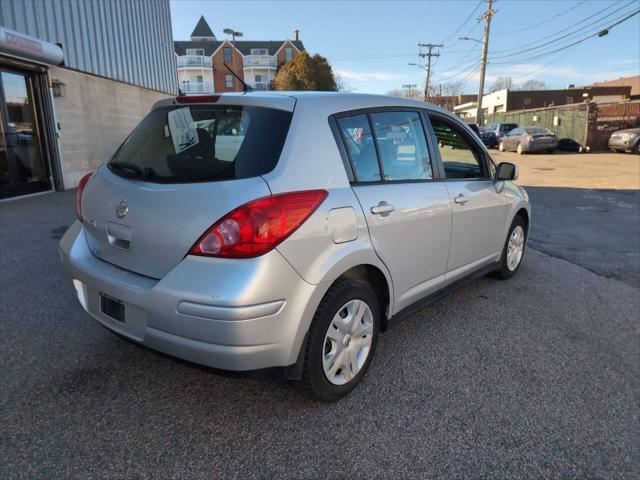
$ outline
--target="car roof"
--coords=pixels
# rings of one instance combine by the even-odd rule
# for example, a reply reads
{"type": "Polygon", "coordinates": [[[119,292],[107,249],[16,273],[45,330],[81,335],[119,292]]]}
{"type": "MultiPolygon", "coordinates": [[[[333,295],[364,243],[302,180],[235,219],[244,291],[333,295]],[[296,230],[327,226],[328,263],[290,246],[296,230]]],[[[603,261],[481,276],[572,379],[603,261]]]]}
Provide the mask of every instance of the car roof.
{"type": "MultiPolygon", "coordinates": [[[[452,114],[441,107],[421,101],[399,97],[384,95],[343,92],[301,91],[252,91],[250,92],[236,92],[216,94],[212,94],[212,103],[226,105],[249,105],[269,107],[292,111],[296,104],[316,104],[320,102],[327,108],[336,112],[346,111],[366,108],[387,107],[391,106],[424,108],[450,115],[452,114]]],[[[152,108],[156,108],[178,104],[175,96],[157,102],[152,108]]],[[[181,97],[181,104],[189,105],[188,97],[181,97]]],[[[197,104],[203,103],[200,99],[197,104]]]]}

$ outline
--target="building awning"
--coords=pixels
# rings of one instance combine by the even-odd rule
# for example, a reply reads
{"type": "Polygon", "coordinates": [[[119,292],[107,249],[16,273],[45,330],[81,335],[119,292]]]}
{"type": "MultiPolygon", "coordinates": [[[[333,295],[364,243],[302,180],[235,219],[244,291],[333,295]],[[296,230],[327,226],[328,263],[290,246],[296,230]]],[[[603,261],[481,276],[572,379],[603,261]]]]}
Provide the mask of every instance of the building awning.
{"type": "Polygon", "coordinates": [[[14,57],[51,65],[63,65],[64,53],[60,46],[50,42],[47,42],[31,36],[5,28],[0,27],[0,53],[14,57]]]}

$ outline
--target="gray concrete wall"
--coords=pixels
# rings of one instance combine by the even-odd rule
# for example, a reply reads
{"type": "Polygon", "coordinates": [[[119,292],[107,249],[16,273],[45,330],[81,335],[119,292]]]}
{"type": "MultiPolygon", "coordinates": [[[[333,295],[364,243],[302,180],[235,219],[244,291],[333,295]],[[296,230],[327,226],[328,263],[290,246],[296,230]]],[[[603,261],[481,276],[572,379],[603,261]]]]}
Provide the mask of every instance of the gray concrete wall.
{"type": "Polygon", "coordinates": [[[95,169],[101,164],[106,162],[130,132],[149,111],[154,103],[168,95],[156,91],[62,68],[52,67],[49,72],[51,79],[58,79],[66,85],[66,97],[54,97],[54,105],[60,129],[58,142],[65,189],[75,187],[84,174],[95,169]]]}

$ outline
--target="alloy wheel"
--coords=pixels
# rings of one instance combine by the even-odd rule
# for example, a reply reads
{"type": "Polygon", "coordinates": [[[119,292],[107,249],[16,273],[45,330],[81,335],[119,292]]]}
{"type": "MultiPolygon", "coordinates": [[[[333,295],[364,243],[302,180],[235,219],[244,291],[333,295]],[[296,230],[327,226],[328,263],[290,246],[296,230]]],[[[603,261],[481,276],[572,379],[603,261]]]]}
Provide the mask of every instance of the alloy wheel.
{"type": "Polygon", "coordinates": [[[353,379],[363,367],[371,349],[373,334],[373,314],[368,304],[361,299],[353,299],[346,303],[337,311],[329,325],[324,341],[322,364],[324,373],[328,381],[335,385],[344,385],[353,379]]]}
{"type": "Polygon", "coordinates": [[[516,270],[521,261],[524,250],[525,236],[524,229],[518,224],[513,230],[509,239],[507,250],[507,268],[512,272],[516,270]]]}

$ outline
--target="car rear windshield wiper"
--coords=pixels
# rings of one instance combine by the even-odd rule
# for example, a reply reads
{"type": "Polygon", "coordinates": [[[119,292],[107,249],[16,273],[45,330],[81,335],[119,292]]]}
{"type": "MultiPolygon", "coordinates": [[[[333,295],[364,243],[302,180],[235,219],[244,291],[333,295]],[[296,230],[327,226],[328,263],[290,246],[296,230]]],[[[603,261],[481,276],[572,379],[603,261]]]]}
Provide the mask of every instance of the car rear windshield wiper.
{"type": "Polygon", "coordinates": [[[112,171],[115,169],[127,176],[144,179],[153,176],[154,172],[152,168],[148,167],[141,167],[132,163],[127,162],[115,161],[110,161],[107,165],[112,171]]]}

